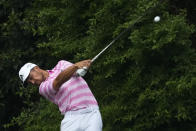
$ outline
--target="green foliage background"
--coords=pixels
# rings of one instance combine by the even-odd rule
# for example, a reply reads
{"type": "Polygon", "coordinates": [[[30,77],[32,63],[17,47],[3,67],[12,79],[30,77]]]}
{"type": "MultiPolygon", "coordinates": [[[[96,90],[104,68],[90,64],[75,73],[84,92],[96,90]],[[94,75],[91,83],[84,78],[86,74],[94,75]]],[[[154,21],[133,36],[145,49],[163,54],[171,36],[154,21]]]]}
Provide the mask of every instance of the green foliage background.
{"type": "MultiPolygon", "coordinates": [[[[103,120],[104,131],[178,131],[196,130],[196,103],[195,99],[196,91],[196,74],[195,31],[195,20],[190,14],[190,7],[187,11],[185,2],[189,5],[194,5],[195,1],[163,1],[159,6],[155,6],[161,1],[155,0],[134,0],[130,1],[126,0],[60,0],[56,1],[50,0],[31,0],[27,1],[11,0],[2,0],[0,3],[1,8],[0,35],[1,46],[0,59],[1,82],[0,95],[0,118],[1,130],[48,131],[55,131],[59,130],[60,122],[63,118],[55,105],[47,101],[39,96],[37,87],[28,86],[28,88],[24,89],[18,79],[18,71],[23,64],[29,61],[37,64],[44,69],[51,69],[59,60],[64,59],[74,63],[81,60],[92,58],[114,38],[138,18],[145,14],[130,30],[98,59],[93,64],[85,78],[98,101],[103,120]],[[161,21],[157,23],[153,22],[153,18],[157,15],[161,15],[161,21]],[[148,8],[156,7],[152,9],[148,12],[148,8]]],[[[193,6],[191,11],[196,10],[193,6]]]]}

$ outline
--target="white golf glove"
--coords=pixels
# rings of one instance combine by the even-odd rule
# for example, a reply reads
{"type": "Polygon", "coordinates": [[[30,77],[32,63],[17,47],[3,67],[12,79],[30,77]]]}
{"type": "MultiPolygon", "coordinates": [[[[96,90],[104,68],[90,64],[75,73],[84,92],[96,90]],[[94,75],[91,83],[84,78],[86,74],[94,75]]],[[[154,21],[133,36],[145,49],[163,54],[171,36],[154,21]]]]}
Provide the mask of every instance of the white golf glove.
{"type": "Polygon", "coordinates": [[[87,72],[88,68],[87,67],[83,67],[83,68],[77,70],[76,73],[78,76],[82,76],[83,77],[87,72]]]}

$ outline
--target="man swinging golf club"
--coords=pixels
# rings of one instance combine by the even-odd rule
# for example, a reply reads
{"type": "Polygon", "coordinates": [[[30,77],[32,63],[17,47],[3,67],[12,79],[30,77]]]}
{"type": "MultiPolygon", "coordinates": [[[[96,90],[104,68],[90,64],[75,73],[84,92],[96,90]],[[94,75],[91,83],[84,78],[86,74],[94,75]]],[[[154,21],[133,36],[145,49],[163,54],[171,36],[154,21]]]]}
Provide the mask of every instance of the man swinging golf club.
{"type": "Polygon", "coordinates": [[[102,131],[102,121],[101,116],[97,102],[95,98],[84,79],[77,74],[76,71],[85,67],[89,68],[91,64],[91,60],[86,60],[78,62],[74,64],[64,60],[62,60],[51,70],[44,70],[40,68],[36,65],[32,63],[27,63],[23,66],[21,68],[19,72],[19,76],[23,83],[27,82],[35,85],[39,86],[39,93],[47,99],[59,106],[60,113],[64,115],[64,119],[61,122],[61,131],[102,131]]]}

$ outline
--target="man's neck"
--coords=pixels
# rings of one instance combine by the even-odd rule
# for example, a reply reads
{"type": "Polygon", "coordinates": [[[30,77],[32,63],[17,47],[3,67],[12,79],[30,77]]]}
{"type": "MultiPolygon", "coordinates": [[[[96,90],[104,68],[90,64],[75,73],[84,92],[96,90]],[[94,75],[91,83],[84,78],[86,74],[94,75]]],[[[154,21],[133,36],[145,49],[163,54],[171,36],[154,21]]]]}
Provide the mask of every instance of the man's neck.
{"type": "Polygon", "coordinates": [[[49,76],[49,72],[45,70],[42,70],[43,76],[44,74],[44,79],[46,80],[49,76]]]}

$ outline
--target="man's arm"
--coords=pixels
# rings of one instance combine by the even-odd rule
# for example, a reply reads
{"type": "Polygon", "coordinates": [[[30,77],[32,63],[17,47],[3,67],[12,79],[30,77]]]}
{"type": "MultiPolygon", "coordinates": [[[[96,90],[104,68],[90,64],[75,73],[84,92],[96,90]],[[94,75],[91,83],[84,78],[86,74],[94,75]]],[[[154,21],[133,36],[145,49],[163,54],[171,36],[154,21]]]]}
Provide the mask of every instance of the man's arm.
{"type": "Polygon", "coordinates": [[[86,60],[79,62],[69,67],[63,71],[54,79],[53,84],[53,88],[57,91],[58,91],[62,84],[69,80],[77,70],[78,69],[84,67],[84,66],[89,67],[91,62],[91,60],[86,60]]]}

